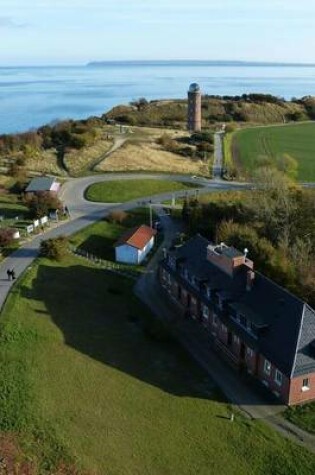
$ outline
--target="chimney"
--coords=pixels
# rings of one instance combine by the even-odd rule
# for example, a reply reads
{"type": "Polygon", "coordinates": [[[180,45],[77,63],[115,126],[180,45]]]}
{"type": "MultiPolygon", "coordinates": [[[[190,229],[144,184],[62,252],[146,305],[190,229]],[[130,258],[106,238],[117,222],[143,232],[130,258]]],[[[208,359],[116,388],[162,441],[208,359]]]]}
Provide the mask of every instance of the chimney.
{"type": "Polygon", "coordinates": [[[255,272],[252,270],[248,270],[247,273],[246,287],[246,291],[251,291],[254,284],[255,276],[255,272]]]}
{"type": "Polygon", "coordinates": [[[218,245],[212,245],[210,244],[207,248],[207,260],[219,268],[224,272],[233,277],[237,271],[245,266],[250,269],[254,268],[253,267],[253,262],[248,259],[245,255],[236,249],[228,246],[222,242],[218,245]]]}

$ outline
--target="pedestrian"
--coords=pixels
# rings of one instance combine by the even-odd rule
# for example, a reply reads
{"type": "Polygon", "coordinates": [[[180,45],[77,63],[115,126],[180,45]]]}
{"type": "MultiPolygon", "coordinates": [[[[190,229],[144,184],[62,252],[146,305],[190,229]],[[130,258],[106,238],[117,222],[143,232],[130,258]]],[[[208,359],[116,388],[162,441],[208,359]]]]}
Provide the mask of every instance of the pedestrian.
{"type": "Polygon", "coordinates": [[[11,272],[12,280],[15,280],[16,278],[14,269],[12,269],[11,272]]]}
{"type": "Polygon", "coordinates": [[[10,270],[8,268],[7,273],[8,280],[11,280],[12,275],[10,270]]]}

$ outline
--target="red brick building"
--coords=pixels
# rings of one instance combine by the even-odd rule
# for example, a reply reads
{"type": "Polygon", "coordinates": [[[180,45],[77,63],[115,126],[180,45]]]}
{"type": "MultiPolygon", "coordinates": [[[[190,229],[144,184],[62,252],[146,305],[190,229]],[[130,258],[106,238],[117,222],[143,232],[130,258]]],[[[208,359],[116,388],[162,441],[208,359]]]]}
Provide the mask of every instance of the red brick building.
{"type": "Polygon", "coordinates": [[[161,284],[171,299],[176,302],[183,317],[193,318],[209,332],[209,345],[213,345],[228,362],[238,369],[248,372],[285,404],[291,405],[315,400],[315,311],[304,302],[255,270],[253,262],[235,248],[227,246],[223,243],[215,245],[198,235],[182,246],[168,251],[160,265],[159,276],[161,284]]]}
{"type": "Polygon", "coordinates": [[[201,131],[202,125],[201,102],[201,92],[200,87],[196,82],[190,85],[188,92],[188,108],[187,125],[187,129],[191,132],[196,132],[201,131]]]}

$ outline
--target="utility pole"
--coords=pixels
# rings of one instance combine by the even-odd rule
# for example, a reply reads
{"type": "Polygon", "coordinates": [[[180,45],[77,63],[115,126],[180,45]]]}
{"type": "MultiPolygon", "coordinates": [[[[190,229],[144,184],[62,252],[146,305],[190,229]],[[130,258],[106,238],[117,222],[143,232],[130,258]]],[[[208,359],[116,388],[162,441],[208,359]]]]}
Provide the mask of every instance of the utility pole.
{"type": "Polygon", "coordinates": [[[152,207],[151,203],[149,203],[149,207],[150,219],[150,227],[153,228],[153,222],[152,211],[152,207]]]}
{"type": "Polygon", "coordinates": [[[172,196],[172,206],[175,207],[176,203],[176,197],[174,193],[172,196]]]}

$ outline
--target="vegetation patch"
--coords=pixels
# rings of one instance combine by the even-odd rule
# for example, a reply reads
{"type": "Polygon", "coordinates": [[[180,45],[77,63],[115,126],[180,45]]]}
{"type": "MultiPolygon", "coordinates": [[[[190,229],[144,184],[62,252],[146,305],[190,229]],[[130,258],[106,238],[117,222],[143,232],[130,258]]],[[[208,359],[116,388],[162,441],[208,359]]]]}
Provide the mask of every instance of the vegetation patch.
{"type": "Polygon", "coordinates": [[[277,160],[285,155],[291,156],[297,163],[297,177],[299,181],[308,182],[315,181],[315,123],[301,123],[301,124],[281,126],[254,128],[241,130],[234,135],[232,148],[234,156],[234,162],[236,166],[240,164],[243,170],[251,174],[259,167],[269,162],[276,164],[277,160]]]}
{"type": "Polygon", "coordinates": [[[315,434],[315,403],[311,403],[303,405],[292,407],[287,409],[285,413],[285,417],[290,421],[305,430],[311,433],[315,434]]]}
{"type": "Polygon", "coordinates": [[[233,423],[229,421],[230,407],[222,399],[212,382],[186,354],[176,342],[165,335],[165,328],[148,330],[152,317],[133,295],[130,282],[90,265],[83,265],[81,260],[70,257],[61,263],[39,260],[21,279],[7,300],[1,320],[0,359],[0,408],[1,412],[0,427],[3,433],[16,433],[23,452],[36,468],[31,474],[72,473],[114,474],[129,473],[149,473],[154,475],[198,473],[202,475],[222,472],[222,459],[226,475],[264,474],[281,475],[312,475],[315,470],[315,458],[313,454],[285,439],[259,421],[250,421],[237,414],[233,423]],[[120,289],[124,296],[111,293],[107,289],[120,289]],[[74,468],[63,472],[58,470],[61,465],[74,468]]]}
{"type": "Polygon", "coordinates": [[[150,179],[141,180],[137,179],[127,180],[117,180],[93,184],[86,191],[86,197],[89,201],[111,203],[120,203],[147,196],[150,196],[174,191],[178,191],[197,187],[193,184],[184,182],[167,181],[150,179]]]}

